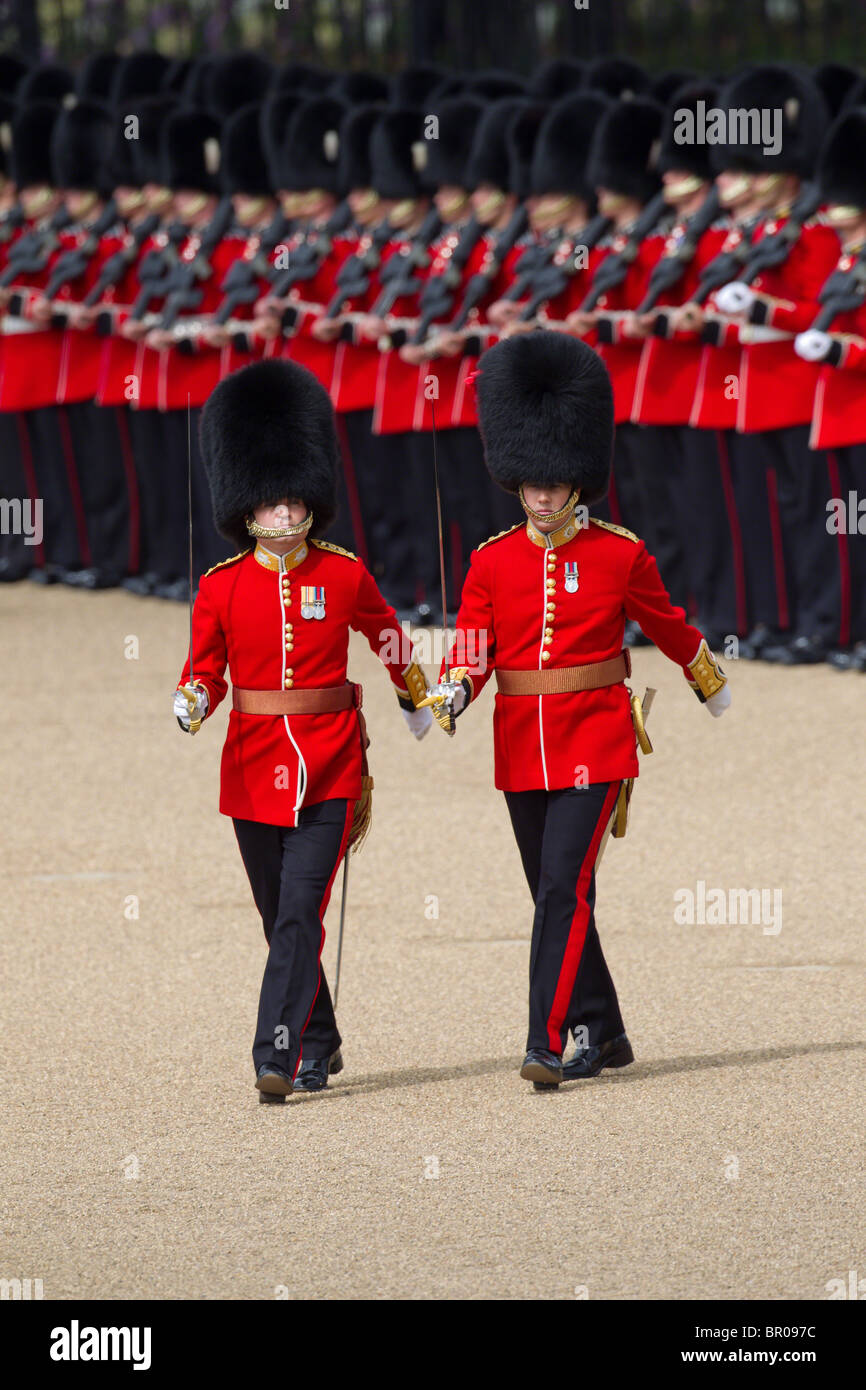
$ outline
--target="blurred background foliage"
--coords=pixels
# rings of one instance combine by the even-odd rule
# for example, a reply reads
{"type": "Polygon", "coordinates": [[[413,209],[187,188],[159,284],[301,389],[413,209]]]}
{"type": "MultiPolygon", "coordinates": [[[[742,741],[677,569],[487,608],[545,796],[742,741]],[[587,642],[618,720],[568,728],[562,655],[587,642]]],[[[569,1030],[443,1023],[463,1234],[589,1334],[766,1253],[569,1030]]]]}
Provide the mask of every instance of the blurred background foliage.
{"type": "Polygon", "coordinates": [[[332,67],[362,66],[390,72],[408,62],[430,59],[461,68],[502,67],[525,73],[542,58],[567,55],[585,57],[622,52],[654,69],[679,66],[721,71],[748,59],[793,59],[812,63],[835,59],[859,64],[866,21],[866,0],[586,0],[531,0],[0,0],[0,46],[31,56],[55,57],[71,63],[96,50],[155,46],[168,55],[189,56],[210,49],[258,48],[276,59],[307,59],[332,67]]]}

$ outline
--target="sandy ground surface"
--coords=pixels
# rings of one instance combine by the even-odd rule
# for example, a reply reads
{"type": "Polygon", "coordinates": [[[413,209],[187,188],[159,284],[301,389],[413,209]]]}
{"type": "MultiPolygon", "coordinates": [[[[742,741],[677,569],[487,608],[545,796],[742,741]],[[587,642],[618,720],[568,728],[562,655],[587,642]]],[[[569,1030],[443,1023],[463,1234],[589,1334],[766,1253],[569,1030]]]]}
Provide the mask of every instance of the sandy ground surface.
{"type": "MultiPolygon", "coordinates": [[[[517,1076],[525,1036],[530,902],[491,764],[491,690],[447,741],[437,728],[416,745],[398,715],[383,669],[358,639],[350,673],[364,683],[376,787],[374,833],[352,863],[340,1013],[346,1069],[327,1093],[259,1107],[249,1052],[265,947],[229,822],[216,812],[224,710],[194,740],[180,735],[169,706],[186,644],[185,609],[116,592],[91,595],[19,585],[0,591],[4,832],[0,864],[2,1111],[0,1277],[42,1278],[46,1298],[337,1298],[828,1298],[828,1281],[866,1274],[863,1203],[864,971],[862,872],[866,839],[864,679],[819,668],[796,673],[731,662],[735,708],[715,722],[656,651],[637,653],[635,688],[659,687],[651,725],[656,748],[639,783],[628,838],[609,846],[600,877],[598,923],[638,1060],[630,1069],[539,1096],[517,1076]],[[759,888],[782,893],[781,926],[677,924],[674,894],[703,882],[710,888],[759,888]]],[[[328,916],[327,965],[334,965],[340,880],[328,916]]]]}

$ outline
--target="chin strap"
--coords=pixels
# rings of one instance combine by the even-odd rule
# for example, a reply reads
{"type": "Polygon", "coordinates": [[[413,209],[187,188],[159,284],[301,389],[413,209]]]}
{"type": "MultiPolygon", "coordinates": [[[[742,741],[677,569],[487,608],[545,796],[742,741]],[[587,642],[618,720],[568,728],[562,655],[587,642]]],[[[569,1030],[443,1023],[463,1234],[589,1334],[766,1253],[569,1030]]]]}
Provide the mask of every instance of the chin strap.
{"type": "Polygon", "coordinates": [[[518,494],[521,505],[526,514],[534,523],[556,523],[566,518],[574,509],[579,501],[580,489],[573,489],[565,504],[556,513],[542,514],[537,513],[531,509],[525,499],[522,484],[518,490],[518,494]]]}
{"type": "Polygon", "coordinates": [[[251,516],[245,517],[245,524],[248,532],[252,537],[273,539],[288,538],[305,535],[313,524],[314,516],[310,510],[303,521],[292,526],[272,528],[263,527],[251,516]]]}

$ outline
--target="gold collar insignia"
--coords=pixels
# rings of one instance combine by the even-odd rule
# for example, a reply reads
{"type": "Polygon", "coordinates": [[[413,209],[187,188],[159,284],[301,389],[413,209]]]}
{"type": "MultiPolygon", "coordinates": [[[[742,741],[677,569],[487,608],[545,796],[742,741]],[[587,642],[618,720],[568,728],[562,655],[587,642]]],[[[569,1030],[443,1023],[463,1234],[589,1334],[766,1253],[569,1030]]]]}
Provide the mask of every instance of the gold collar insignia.
{"type": "Polygon", "coordinates": [[[279,556],[268,550],[262,543],[258,542],[255,548],[254,557],[259,564],[269,570],[277,572],[285,572],[295,568],[302,563],[309,553],[307,545],[303,542],[287,555],[279,556]]]}

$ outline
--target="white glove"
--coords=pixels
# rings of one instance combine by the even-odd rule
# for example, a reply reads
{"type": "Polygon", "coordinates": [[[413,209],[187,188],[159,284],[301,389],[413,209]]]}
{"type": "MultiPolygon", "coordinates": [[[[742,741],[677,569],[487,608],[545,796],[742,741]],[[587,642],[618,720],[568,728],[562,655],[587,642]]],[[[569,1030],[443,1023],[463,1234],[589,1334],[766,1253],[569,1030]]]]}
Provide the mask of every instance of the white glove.
{"type": "Polygon", "coordinates": [[[724,686],[713,695],[707,698],[704,703],[713,717],[720,717],[731,704],[731,699],[730,682],[726,682],[724,686]]]}
{"type": "Polygon", "coordinates": [[[750,309],[756,298],[755,292],[742,282],[734,281],[721,287],[715,295],[715,303],[719,311],[725,315],[738,315],[747,313],[750,309]]]}
{"type": "Polygon", "coordinates": [[[794,341],[795,352],[804,360],[814,362],[822,361],[828,356],[833,344],[833,339],[829,334],[816,330],[810,330],[797,334],[794,341]]]}
{"type": "Polygon", "coordinates": [[[428,697],[443,697],[450,709],[451,713],[455,716],[463,710],[466,702],[466,691],[461,682],[450,681],[438,684],[428,690],[428,697]]]}
{"type": "Polygon", "coordinates": [[[430,707],[424,707],[411,710],[402,710],[405,721],[417,740],[423,739],[433,724],[433,716],[430,707]]]}
{"type": "MultiPolygon", "coordinates": [[[[188,700],[179,688],[174,694],[173,701],[173,712],[184,730],[189,732],[192,717],[188,700]]],[[[205,719],[209,706],[208,694],[205,688],[198,685],[192,687],[196,693],[196,697],[194,714],[196,718],[205,719]]]]}

